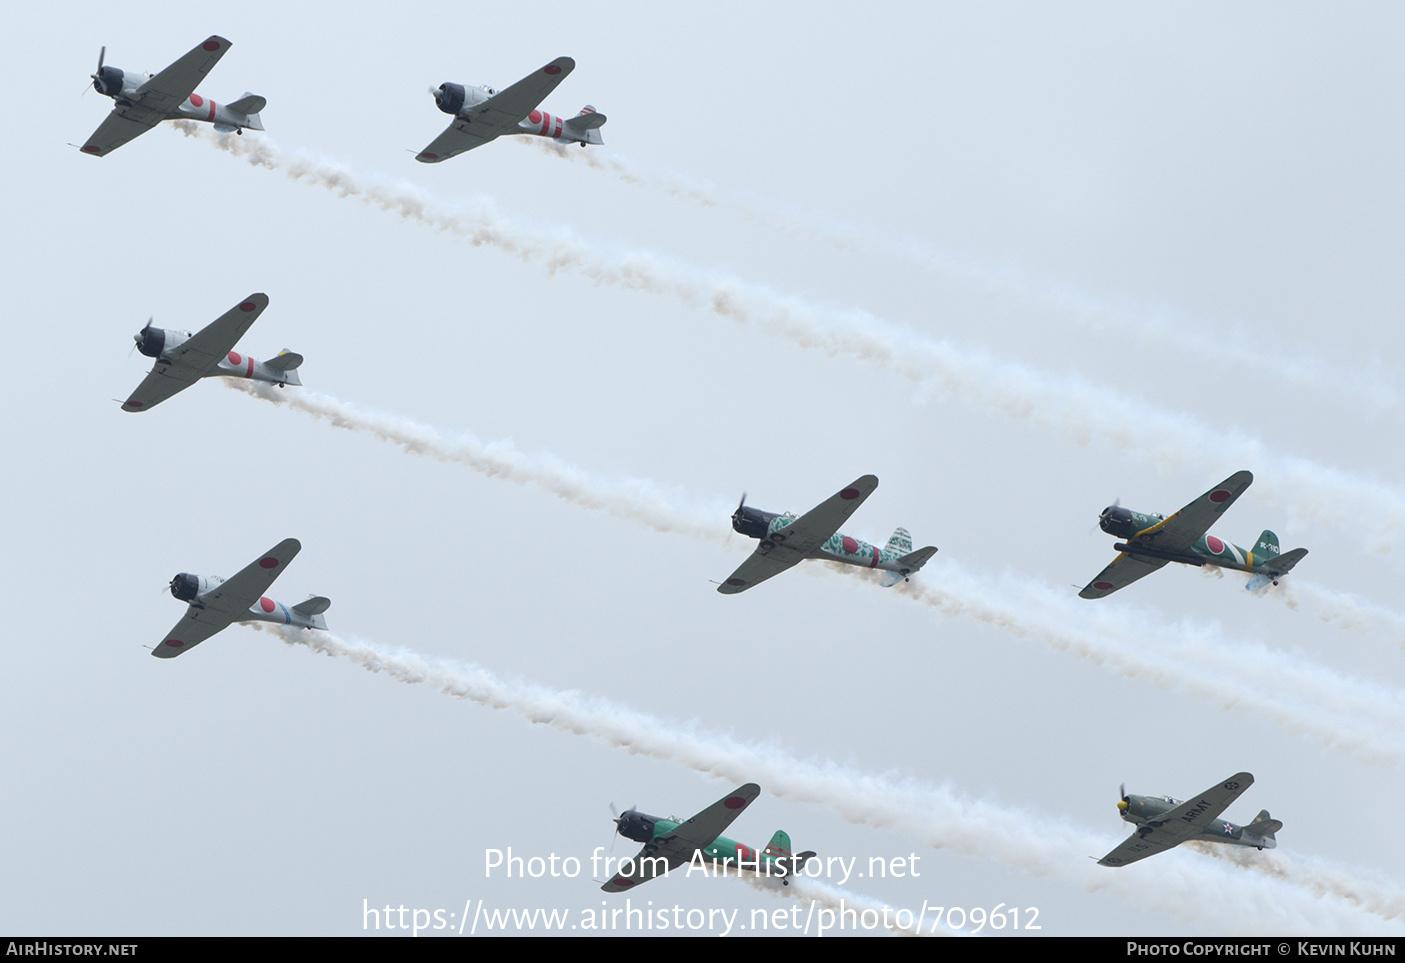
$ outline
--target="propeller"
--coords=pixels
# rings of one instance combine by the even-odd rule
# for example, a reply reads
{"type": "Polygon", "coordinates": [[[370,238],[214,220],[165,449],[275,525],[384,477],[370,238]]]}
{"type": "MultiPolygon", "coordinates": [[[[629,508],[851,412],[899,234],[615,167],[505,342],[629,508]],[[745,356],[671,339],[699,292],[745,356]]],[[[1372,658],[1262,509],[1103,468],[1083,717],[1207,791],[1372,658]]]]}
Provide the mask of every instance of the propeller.
{"type": "Polygon", "coordinates": [[[1127,809],[1129,804],[1124,782],[1119,787],[1119,798],[1118,808],[1120,812],[1125,812],[1127,809]]]}
{"type": "MultiPolygon", "coordinates": [[[[104,89],[96,86],[101,83],[100,79],[105,57],[105,45],[100,48],[100,53],[96,72],[89,77],[94,83],[94,89],[105,91],[104,89]]],[[[86,86],[83,93],[86,94],[86,86]]]]}
{"type": "Polygon", "coordinates": [[[134,345],[129,351],[128,359],[131,355],[142,342],[145,336],[147,329],[150,328],[154,320],[154,315],[151,315],[144,328],[133,336],[134,340],[134,345]]]}
{"type": "Polygon", "coordinates": [[[1120,507],[1120,495],[1115,498],[1114,503],[1106,508],[1099,514],[1098,519],[1093,528],[1090,528],[1090,534],[1097,528],[1101,526],[1102,521],[1115,509],[1120,507]]]}
{"type": "Polygon", "coordinates": [[[612,837],[609,851],[612,855],[616,838],[622,835],[620,825],[622,818],[621,814],[612,801],[609,805],[615,827],[612,837]]]}

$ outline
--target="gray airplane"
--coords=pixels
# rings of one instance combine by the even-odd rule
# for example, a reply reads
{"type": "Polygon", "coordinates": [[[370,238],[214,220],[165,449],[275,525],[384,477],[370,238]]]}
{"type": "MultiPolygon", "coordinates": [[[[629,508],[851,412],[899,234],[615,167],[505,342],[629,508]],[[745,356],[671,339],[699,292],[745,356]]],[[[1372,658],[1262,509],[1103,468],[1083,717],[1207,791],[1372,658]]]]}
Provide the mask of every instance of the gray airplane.
{"type": "Polygon", "coordinates": [[[1275,832],[1283,827],[1281,822],[1271,818],[1267,810],[1262,810],[1249,825],[1241,826],[1218,819],[1219,815],[1255,780],[1248,772],[1240,772],[1187,802],[1167,796],[1129,796],[1122,787],[1118,807],[1121,818],[1138,826],[1134,834],[1099,861],[1099,865],[1119,867],[1159,853],[1189,840],[1210,841],[1260,849],[1276,848],[1275,832]]]}
{"type": "Polygon", "coordinates": [[[243,129],[264,130],[259,114],[266,104],[265,98],[249,93],[230,104],[220,104],[195,92],[196,87],[230,47],[230,40],[213,35],[154,76],[104,65],[105,47],[101,47],[97,70],[91,77],[94,89],[114,100],[116,105],[109,116],[80,149],[93,156],[104,156],[168,119],[185,119],[211,123],[218,131],[242,133],[243,129]]]}
{"type": "Polygon", "coordinates": [[[236,622],[267,622],[325,631],[328,625],[323,614],[330,606],[330,599],[314,596],[290,607],[263,595],[302,548],[298,539],[287,538],[229,578],[179,573],[171,580],[170,591],[174,598],[189,603],[187,612],[160,644],[151,651],[153,656],[165,659],[177,657],[236,622]]]}
{"type": "Polygon", "coordinates": [[[202,330],[195,333],[156,328],[150,322],[134,336],[137,351],[155,361],[152,369],[122,407],[124,411],[139,412],[148,410],[205,377],[241,378],[278,385],[302,385],[296,369],[304,362],[301,355],[285,349],[274,357],[262,362],[232,349],[270,302],[264,293],[250,295],[202,330]]]}

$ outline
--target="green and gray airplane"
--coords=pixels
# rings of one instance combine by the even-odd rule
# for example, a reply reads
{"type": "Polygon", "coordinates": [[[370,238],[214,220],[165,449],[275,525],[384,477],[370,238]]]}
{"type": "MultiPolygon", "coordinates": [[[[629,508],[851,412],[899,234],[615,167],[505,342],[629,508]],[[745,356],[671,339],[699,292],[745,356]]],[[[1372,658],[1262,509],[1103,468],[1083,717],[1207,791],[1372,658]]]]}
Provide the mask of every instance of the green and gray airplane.
{"type": "Polygon", "coordinates": [[[1283,827],[1281,822],[1271,818],[1268,810],[1262,810],[1249,825],[1241,826],[1219,819],[1220,814],[1255,780],[1250,773],[1240,772],[1189,801],[1181,801],[1168,796],[1150,796],[1128,795],[1123,784],[1118,808],[1122,819],[1138,826],[1133,835],[1098,861],[1101,866],[1120,867],[1164,851],[1189,840],[1210,841],[1260,849],[1277,848],[1275,832],[1283,827]]]}
{"type": "Polygon", "coordinates": [[[792,856],[790,838],[785,831],[777,831],[761,854],[743,844],[720,835],[760,793],[760,786],[748,783],[738,788],[688,820],[665,819],[629,809],[615,819],[617,832],[644,845],[637,857],[622,862],[628,864],[628,873],[623,869],[601,887],[604,892],[622,892],[699,859],[708,872],[724,869],[733,872],[744,869],[788,883],[788,877],[798,874],[807,861],[817,855],[812,850],[792,856]]]}
{"type": "Polygon", "coordinates": [[[1246,550],[1207,533],[1209,528],[1254,480],[1248,470],[1238,472],[1170,517],[1133,512],[1115,503],[1102,511],[1098,526],[1106,533],[1126,540],[1113,546],[1120,554],[1079,593],[1081,598],[1094,599],[1107,596],[1173,561],[1194,566],[1211,565],[1250,573],[1247,589],[1255,591],[1276,583],[1308,554],[1304,547],[1280,554],[1278,538],[1270,529],[1262,532],[1253,550],[1246,550]]]}

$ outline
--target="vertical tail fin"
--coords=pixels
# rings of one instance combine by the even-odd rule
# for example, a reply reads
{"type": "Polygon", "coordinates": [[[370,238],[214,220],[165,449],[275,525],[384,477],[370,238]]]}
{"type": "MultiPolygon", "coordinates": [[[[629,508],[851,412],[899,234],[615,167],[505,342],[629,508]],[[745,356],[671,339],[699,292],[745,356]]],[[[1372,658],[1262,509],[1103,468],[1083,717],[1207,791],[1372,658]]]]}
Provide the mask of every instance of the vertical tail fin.
{"type": "Polygon", "coordinates": [[[1278,537],[1270,530],[1264,530],[1260,536],[1253,549],[1254,554],[1265,560],[1278,556],[1280,552],[1278,537]]]}
{"type": "Polygon", "coordinates": [[[1268,848],[1276,847],[1276,831],[1282,828],[1281,821],[1272,819],[1268,810],[1263,809],[1250,824],[1243,828],[1246,832],[1272,842],[1268,848]]]}
{"type": "Polygon", "coordinates": [[[904,527],[898,527],[890,538],[884,550],[900,557],[912,553],[912,542],[910,534],[904,527]]]}
{"type": "Polygon", "coordinates": [[[788,882],[787,877],[799,875],[808,860],[815,857],[815,852],[811,851],[796,855],[792,851],[790,836],[784,830],[777,830],[763,851],[763,856],[770,859],[775,864],[771,872],[773,876],[779,876],[783,882],[788,882]]]}

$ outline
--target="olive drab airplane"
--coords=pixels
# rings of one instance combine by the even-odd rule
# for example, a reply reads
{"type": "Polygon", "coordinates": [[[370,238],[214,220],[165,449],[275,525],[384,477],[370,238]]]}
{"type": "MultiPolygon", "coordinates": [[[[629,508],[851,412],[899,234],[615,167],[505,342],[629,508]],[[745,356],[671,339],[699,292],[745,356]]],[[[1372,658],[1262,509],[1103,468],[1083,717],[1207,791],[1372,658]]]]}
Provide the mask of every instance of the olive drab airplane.
{"type": "Polygon", "coordinates": [[[1245,587],[1254,592],[1278,581],[1309,553],[1302,547],[1280,555],[1278,538],[1272,531],[1264,530],[1251,551],[1206,534],[1213,523],[1252,483],[1253,475],[1241,470],[1170,517],[1137,513],[1113,504],[1102,511],[1098,526],[1106,533],[1126,540],[1113,545],[1120,554],[1079,593],[1081,598],[1094,599],[1109,595],[1172,561],[1195,566],[1211,565],[1246,572],[1252,576],[1245,587]]]}
{"type": "Polygon", "coordinates": [[[314,596],[290,608],[263,595],[301,549],[298,539],[288,538],[227,580],[219,577],[203,577],[181,572],[170,581],[170,592],[176,599],[190,603],[187,612],[160,644],[152,650],[152,656],[173,659],[236,622],[263,621],[326,631],[327,625],[323,614],[331,604],[327,598],[314,596]]]}
{"type": "Polygon", "coordinates": [[[303,362],[303,357],[285,349],[273,358],[261,362],[233,350],[237,342],[268,305],[267,295],[255,292],[196,334],[157,328],[149,323],[133,337],[138,351],[156,360],[152,370],[122,406],[123,411],[135,412],[148,410],[203,378],[218,376],[249,379],[279,385],[302,385],[296,370],[303,362]]]}
{"type": "Polygon", "coordinates": [[[231,42],[221,36],[211,36],[172,64],[155,75],[125,71],[111,66],[104,66],[105,46],[100,50],[97,72],[91,76],[94,89],[114,99],[116,105],[113,111],[81,148],[82,152],[97,156],[104,156],[168,119],[185,119],[212,123],[216,130],[242,133],[243,129],[263,130],[259,114],[266,104],[265,98],[247,92],[231,104],[220,104],[193,91],[230,47],[231,42]]]}
{"type": "Polygon", "coordinates": [[[648,815],[633,809],[628,810],[615,819],[617,833],[645,845],[639,854],[628,862],[629,873],[620,872],[602,886],[604,892],[622,892],[697,860],[711,873],[744,869],[765,877],[778,878],[787,886],[789,877],[798,874],[808,860],[816,856],[812,850],[793,856],[788,833],[777,831],[761,854],[744,845],[720,835],[760,793],[759,785],[749,783],[742,786],[691,818],[681,822],[648,815]]]}
{"type": "Polygon", "coordinates": [[[797,517],[789,513],[777,514],[746,507],[744,494],[731,522],[736,532],[761,540],[756,550],[717,590],[724,594],[740,593],[808,558],[827,559],[884,571],[882,585],[891,586],[920,570],[938,549],[932,545],[913,552],[910,534],[903,528],[898,528],[883,549],[838,533],[838,529],[878,486],[878,478],[866,474],[807,513],[797,517]]]}
{"type": "Polygon", "coordinates": [[[1138,827],[1134,834],[1099,861],[1099,865],[1120,867],[1158,853],[1190,840],[1210,841],[1260,849],[1277,847],[1275,832],[1282,828],[1282,822],[1271,818],[1267,810],[1262,810],[1249,825],[1241,826],[1220,820],[1219,815],[1255,780],[1251,774],[1242,772],[1213,787],[1191,801],[1181,801],[1168,796],[1161,797],[1129,795],[1121,787],[1118,808],[1122,819],[1138,827]]]}
{"type": "Polygon", "coordinates": [[[599,129],[608,119],[588,104],[574,117],[566,119],[539,110],[538,106],[576,66],[573,58],[561,57],[502,91],[487,87],[445,83],[430,91],[440,110],[453,116],[454,120],[444,132],[415,157],[422,163],[438,163],[487,143],[505,134],[528,134],[582,144],[603,144],[599,129]]]}

